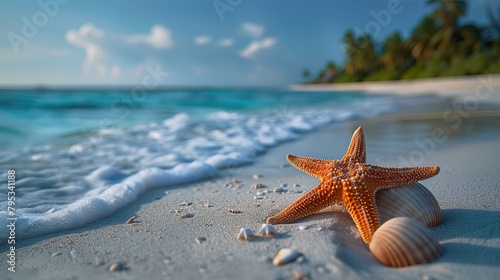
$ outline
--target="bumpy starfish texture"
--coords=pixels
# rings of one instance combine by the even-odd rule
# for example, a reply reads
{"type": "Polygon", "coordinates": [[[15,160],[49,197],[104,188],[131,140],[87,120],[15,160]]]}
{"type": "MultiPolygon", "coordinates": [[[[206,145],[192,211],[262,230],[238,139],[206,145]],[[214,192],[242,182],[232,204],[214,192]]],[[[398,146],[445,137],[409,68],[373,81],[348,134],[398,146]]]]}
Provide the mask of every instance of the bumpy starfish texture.
{"type": "Polygon", "coordinates": [[[285,209],[274,216],[267,218],[266,224],[275,224],[290,223],[315,213],[326,207],[336,204],[344,205],[356,224],[365,243],[369,244],[375,231],[380,225],[378,211],[376,205],[375,195],[377,191],[382,189],[407,185],[411,183],[429,178],[439,173],[439,166],[423,167],[389,168],[366,164],[366,150],[363,130],[360,126],[354,133],[347,151],[342,160],[327,160],[287,155],[287,160],[295,167],[321,180],[318,185],[285,209]]]}

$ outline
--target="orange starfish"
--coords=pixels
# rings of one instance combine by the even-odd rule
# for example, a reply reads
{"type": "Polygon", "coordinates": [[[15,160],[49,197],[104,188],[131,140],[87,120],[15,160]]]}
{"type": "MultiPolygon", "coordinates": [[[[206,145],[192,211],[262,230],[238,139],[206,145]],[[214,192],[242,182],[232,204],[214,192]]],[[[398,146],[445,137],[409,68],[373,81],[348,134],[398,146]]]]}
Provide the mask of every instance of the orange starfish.
{"type": "Polygon", "coordinates": [[[439,173],[439,166],[425,167],[387,168],[365,163],[366,158],[364,134],[361,126],[354,133],[347,151],[342,160],[327,160],[287,155],[287,160],[295,167],[321,180],[318,185],[285,209],[274,216],[267,218],[267,224],[289,223],[313,214],[326,207],[336,204],[344,205],[358,228],[365,243],[369,244],[375,231],[380,225],[378,211],[376,207],[375,194],[378,190],[388,188],[401,186],[432,177],[439,173]]]}

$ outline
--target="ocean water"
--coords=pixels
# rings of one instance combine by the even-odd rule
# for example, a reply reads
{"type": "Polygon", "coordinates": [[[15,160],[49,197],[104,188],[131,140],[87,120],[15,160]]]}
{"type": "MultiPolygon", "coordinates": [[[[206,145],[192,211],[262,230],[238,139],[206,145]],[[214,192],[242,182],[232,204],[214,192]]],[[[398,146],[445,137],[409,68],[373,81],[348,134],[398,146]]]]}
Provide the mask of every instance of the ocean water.
{"type": "MultiPolygon", "coordinates": [[[[15,170],[16,182],[15,194],[16,238],[25,238],[80,227],[98,219],[112,214],[135,200],[148,189],[172,186],[217,177],[225,169],[252,163],[254,158],[281,143],[302,137],[309,132],[331,123],[360,118],[370,118],[400,109],[395,97],[348,92],[298,92],[280,89],[225,90],[217,89],[186,89],[148,92],[140,95],[127,91],[74,90],[70,91],[26,91],[0,90],[0,174],[4,181],[0,185],[0,224],[7,224],[7,218],[11,217],[7,211],[7,179],[9,170],[15,170]]],[[[9,233],[7,227],[0,227],[0,242],[5,243],[9,233]]]]}

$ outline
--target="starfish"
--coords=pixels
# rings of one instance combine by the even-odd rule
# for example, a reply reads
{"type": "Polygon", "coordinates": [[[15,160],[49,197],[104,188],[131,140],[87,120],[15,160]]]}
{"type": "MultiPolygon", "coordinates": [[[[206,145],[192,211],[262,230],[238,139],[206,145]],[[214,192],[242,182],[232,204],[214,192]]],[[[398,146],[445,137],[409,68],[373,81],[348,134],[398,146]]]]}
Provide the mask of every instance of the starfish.
{"type": "Polygon", "coordinates": [[[375,195],[377,191],[382,189],[402,186],[432,177],[439,173],[439,166],[392,168],[382,167],[366,163],[366,151],[363,129],[359,126],[354,133],[347,151],[341,160],[328,160],[296,156],[288,154],[287,159],[293,166],[321,180],[319,184],[285,209],[274,216],[267,218],[266,224],[277,224],[290,223],[315,213],[326,207],[336,204],[344,205],[354,221],[361,234],[362,239],[366,244],[370,243],[373,235],[380,225],[379,215],[376,205],[375,195]]]}

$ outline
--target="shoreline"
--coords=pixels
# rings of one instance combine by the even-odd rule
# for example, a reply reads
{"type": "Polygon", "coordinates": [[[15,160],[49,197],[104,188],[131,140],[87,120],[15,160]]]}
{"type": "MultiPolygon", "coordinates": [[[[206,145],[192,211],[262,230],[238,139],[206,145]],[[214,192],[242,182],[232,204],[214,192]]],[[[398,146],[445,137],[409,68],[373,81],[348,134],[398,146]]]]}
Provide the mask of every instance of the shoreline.
{"type": "MultiPolygon", "coordinates": [[[[498,111],[474,111],[474,117],[465,118],[458,129],[453,129],[453,123],[447,123],[439,113],[416,113],[412,115],[392,114],[370,119],[361,119],[331,124],[316,131],[308,133],[299,139],[276,146],[247,166],[225,170],[223,177],[191,184],[149,190],[136,201],[110,216],[78,229],[50,234],[19,241],[17,273],[9,275],[14,279],[38,276],[41,280],[65,277],[105,279],[113,278],[214,279],[290,279],[294,270],[315,279],[350,278],[397,279],[432,278],[446,279],[491,278],[500,273],[497,260],[500,260],[500,229],[498,197],[494,196],[496,186],[494,173],[500,157],[498,149],[500,124],[498,111]],[[242,225],[257,232],[265,218],[279,211],[315,185],[317,180],[289,166],[282,168],[287,153],[322,158],[337,158],[344,153],[353,131],[359,125],[363,125],[366,134],[368,163],[386,166],[404,165],[400,158],[409,160],[413,151],[418,151],[426,156],[419,165],[441,165],[442,173],[424,182],[437,199],[443,210],[445,222],[432,230],[443,246],[445,254],[433,263],[402,269],[392,269],[379,264],[368,251],[350,217],[342,208],[307,218],[296,223],[275,226],[280,234],[277,238],[258,238],[249,242],[236,241],[236,235],[242,225]],[[271,260],[278,249],[284,247],[295,248],[305,255],[303,260],[279,267],[272,266],[271,260]],[[444,128],[448,139],[443,143],[435,143],[432,152],[419,147],[415,141],[429,139],[433,129],[438,127],[444,128]],[[254,199],[258,190],[250,189],[253,183],[263,183],[270,192],[261,200],[254,199]],[[124,264],[124,270],[109,272],[109,267],[116,263],[124,264]],[[289,193],[273,193],[272,190],[284,183],[289,193]],[[241,181],[232,188],[224,185],[234,178],[241,181]],[[131,216],[136,216],[136,223],[124,224],[131,216]],[[228,207],[243,212],[238,214],[228,213],[228,207]],[[203,237],[207,240],[198,245],[195,237],[203,237]],[[308,230],[298,230],[299,225],[308,225],[308,230]],[[254,179],[253,174],[263,174],[262,178],[254,179]],[[180,218],[187,213],[194,215],[188,218],[180,218]]],[[[4,256],[8,247],[2,244],[1,251],[4,256]]],[[[8,269],[3,261],[0,269],[8,269]]]]}
{"type": "Polygon", "coordinates": [[[290,89],[298,91],[360,91],[368,93],[389,94],[403,95],[404,96],[434,93],[443,96],[456,96],[465,95],[475,91],[480,87],[484,87],[489,89],[493,88],[498,91],[500,88],[500,74],[489,74],[487,75],[479,75],[439,78],[432,78],[412,80],[398,80],[388,81],[366,82],[361,82],[329,84],[299,84],[290,86],[290,89]]]}

